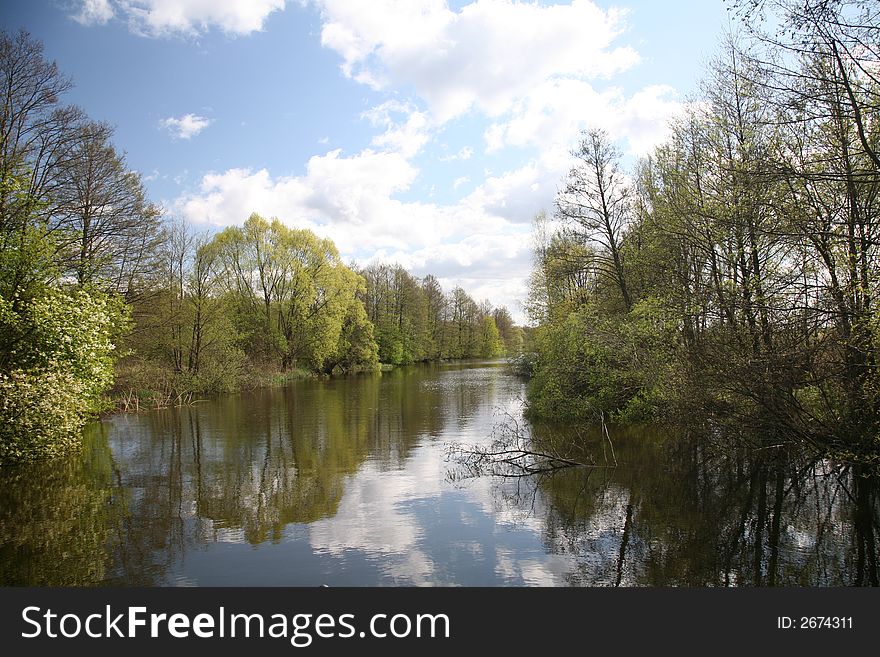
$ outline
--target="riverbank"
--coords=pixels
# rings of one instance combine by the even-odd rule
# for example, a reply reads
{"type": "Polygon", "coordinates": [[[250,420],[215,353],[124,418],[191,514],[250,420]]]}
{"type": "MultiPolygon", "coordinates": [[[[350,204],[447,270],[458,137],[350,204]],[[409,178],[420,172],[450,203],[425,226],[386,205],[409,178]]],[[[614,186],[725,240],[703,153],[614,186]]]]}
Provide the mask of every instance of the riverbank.
{"type": "Polygon", "coordinates": [[[144,360],[127,360],[119,364],[107,408],[112,412],[134,412],[164,408],[186,406],[223,394],[258,388],[279,387],[297,380],[318,378],[323,375],[301,368],[284,371],[271,368],[252,367],[220,374],[202,375],[174,371],[144,360]]]}
{"type": "Polygon", "coordinates": [[[129,413],[173,407],[182,407],[206,401],[219,395],[257,389],[283,387],[296,381],[327,379],[365,373],[386,373],[413,365],[444,364],[483,362],[483,359],[439,359],[406,364],[379,363],[375,368],[354,367],[344,370],[338,369],[329,373],[318,372],[302,368],[296,368],[283,371],[276,368],[255,366],[239,371],[235,376],[222,378],[216,376],[206,377],[176,372],[144,360],[129,360],[121,362],[117,367],[116,378],[106,405],[104,415],[116,412],[129,413]]]}

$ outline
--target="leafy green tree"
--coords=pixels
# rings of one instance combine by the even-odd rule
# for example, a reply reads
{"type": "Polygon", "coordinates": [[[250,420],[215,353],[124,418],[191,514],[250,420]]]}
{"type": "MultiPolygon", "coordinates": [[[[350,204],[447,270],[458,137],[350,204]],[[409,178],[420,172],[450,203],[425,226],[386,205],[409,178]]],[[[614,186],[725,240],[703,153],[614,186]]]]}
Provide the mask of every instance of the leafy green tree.
{"type": "Polygon", "coordinates": [[[368,319],[362,304],[358,300],[353,300],[348,307],[339,336],[339,341],[334,351],[325,362],[324,369],[331,373],[338,368],[345,372],[360,369],[372,370],[378,367],[379,361],[378,346],[374,337],[373,325],[368,319]]]}
{"type": "Polygon", "coordinates": [[[429,360],[436,357],[436,346],[434,342],[434,327],[440,320],[431,317],[430,298],[423,285],[399,265],[375,264],[364,269],[359,273],[365,278],[366,287],[360,295],[368,316],[375,328],[381,362],[398,365],[429,360]]]}
{"type": "Polygon", "coordinates": [[[246,347],[250,354],[278,360],[283,370],[300,365],[320,370],[339,347],[340,336],[361,281],[358,275],[343,264],[331,240],[321,239],[308,230],[288,228],[276,218],[270,222],[253,213],[242,227],[229,227],[215,238],[214,247],[218,250],[223,281],[240,306],[239,318],[247,321],[240,326],[249,343],[246,347]]]}
{"type": "Polygon", "coordinates": [[[480,355],[487,358],[494,358],[501,355],[504,351],[504,344],[493,316],[484,316],[483,322],[480,351],[480,355]]]}
{"type": "Polygon", "coordinates": [[[597,133],[587,135],[576,152],[579,158],[556,202],[563,229],[554,233],[546,220],[536,220],[536,248],[527,311],[537,325],[529,406],[534,416],[584,418],[602,413],[633,420],[677,409],[710,417],[732,435],[763,446],[793,442],[860,461],[876,459],[880,409],[877,392],[878,193],[880,182],[877,156],[880,132],[872,118],[880,104],[877,39],[880,17],[871,3],[858,0],[735,2],[749,38],[727,36],[702,88],[702,97],[670,126],[670,138],[641,163],[627,185],[617,169],[615,150],[597,133]],[[765,24],[764,11],[776,12],[765,24]]]}

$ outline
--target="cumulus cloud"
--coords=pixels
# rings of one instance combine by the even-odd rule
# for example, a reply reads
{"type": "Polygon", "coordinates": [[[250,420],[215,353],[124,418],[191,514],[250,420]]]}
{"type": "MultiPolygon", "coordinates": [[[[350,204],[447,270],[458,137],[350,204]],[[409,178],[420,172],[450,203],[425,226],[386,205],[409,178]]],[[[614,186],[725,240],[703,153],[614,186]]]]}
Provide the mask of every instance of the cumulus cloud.
{"type": "Polygon", "coordinates": [[[197,135],[211,124],[212,120],[190,113],[178,117],[169,117],[161,120],[159,123],[160,128],[166,130],[176,139],[184,139],[188,140],[197,135]]]}
{"type": "Polygon", "coordinates": [[[199,190],[178,200],[177,204],[186,217],[194,221],[225,225],[241,223],[253,211],[272,216],[276,215],[291,222],[307,219],[320,223],[350,226],[377,225],[377,235],[370,243],[382,238],[381,224],[399,215],[400,202],[391,197],[398,192],[408,189],[418,172],[402,154],[390,152],[377,152],[369,149],[345,158],[338,149],[321,156],[314,156],[308,161],[306,176],[272,177],[266,169],[254,171],[244,168],[234,168],[221,173],[209,173],[203,177],[199,190]]]}
{"type": "Polygon", "coordinates": [[[561,173],[565,170],[565,165],[548,156],[541,159],[532,160],[517,168],[495,175],[488,176],[463,202],[471,207],[481,208],[486,212],[513,223],[528,224],[537,213],[551,205],[561,173]]]}
{"type": "Polygon", "coordinates": [[[443,0],[378,0],[368,3],[353,3],[347,0],[317,0],[323,14],[322,43],[342,56],[342,70],[347,76],[378,89],[414,87],[440,124],[473,108],[492,116],[504,113],[515,100],[546,79],[560,75],[581,78],[607,77],[633,66],[640,59],[634,49],[626,46],[613,47],[613,43],[623,30],[625,13],[617,9],[603,10],[589,0],[575,0],[569,5],[544,6],[500,0],[478,0],[453,12],[443,0]]]}
{"type": "Polygon", "coordinates": [[[375,136],[372,140],[372,145],[401,153],[407,157],[411,157],[419,153],[430,138],[431,126],[426,112],[417,111],[413,105],[394,100],[390,100],[362,114],[376,127],[384,128],[384,132],[375,136]]]}
{"type": "Polygon", "coordinates": [[[517,103],[508,116],[489,125],[484,134],[487,151],[492,152],[507,146],[536,146],[545,152],[555,149],[569,149],[573,139],[583,128],[605,128],[613,138],[627,141],[631,152],[637,155],[646,154],[666,137],[670,118],[680,113],[685,105],[676,99],[675,91],[667,85],[651,85],[627,97],[618,86],[598,92],[589,82],[569,79],[552,79],[539,85],[517,103]]]}
{"type": "Polygon", "coordinates": [[[169,36],[196,36],[214,28],[231,35],[245,35],[262,30],[266,19],[272,12],[284,9],[286,0],[82,0],[79,12],[73,15],[74,20],[86,25],[105,23],[115,16],[125,20],[132,31],[140,35],[156,37],[169,36]]]}
{"type": "Polygon", "coordinates": [[[82,0],[80,7],[78,12],[72,15],[73,19],[83,25],[101,25],[105,24],[115,16],[114,10],[109,0],[82,0]]]}
{"type": "MultiPolygon", "coordinates": [[[[572,162],[570,152],[583,128],[603,127],[637,156],[646,153],[665,136],[668,119],[683,108],[672,89],[658,84],[627,92],[614,84],[614,76],[640,62],[638,52],[619,41],[626,29],[626,11],[600,8],[590,0],[573,0],[570,4],[548,5],[507,0],[478,0],[452,10],[445,0],[311,0],[321,13],[321,44],[339,54],[343,75],[387,95],[360,117],[373,130],[368,148],[348,155],[338,148],[310,158],[302,175],[283,175],[263,169],[236,167],[204,174],[199,185],[172,203],[178,213],[193,221],[221,225],[239,224],[255,211],[334,239],[344,257],[360,262],[398,262],[417,275],[434,274],[447,286],[461,285],[476,297],[507,305],[520,318],[518,299],[524,298],[529,267],[531,219],[540,211],[551,208],[557,188],[572,162]],[[443,204],[431,194],[412,200],[423,188],[470,189],[463,198],[443,204]],[[440,184],[415,163],[452,163],[451,183],[440,184]],[[479,175],[480,155],[490,155],[498,172],[479,175]],[[484,154],[473,140],[474,126],[483,139],[484,154]],[[458,148],[436,147],[443,137],[458,148]]],[[[156,25],[183,27],[144,28],[148,33],[201,31],[213,25],[234,33],[204,3],[188,3],[185,20],[158,19],[156,25]]],[[[259,29],[267,15],[285,3],[265,0],[248,9],[253,29],[259,29]]],[[[157,0],[139,0],[128,5],[162,4],[157,0]]]]}
{"type": "MultiPolygon", "coordinates": [[[[390,101],[391,105],[406,106],[412,121],[393,126],[373,143],[378,146],[417,138],[419,149],[427,141],[426,128],[431,123],[435,132],[454,118],[473,110],[493,120],[484,132],[486,150],[491,153],[507,146],[536,146],[541,152],[571,148],[581,128],[605,127],[613,137],[625,141],[633,154],[645,154],[665,136],[668,119],[682,109],[671,88],[657,84],[627,95],[619,87],[604,87],[604,82],[639,63],[639,55],[632,47],[616,43],[626,31],[626,10],[600,8],[591,0],[574,0],[569,4],[549,5],[501,0],[477,0],[453,11],[444,0],[376,0],[368,4],[337,0],[314,0],[322,15],[321,43],[339,54],[344,75],[381,91],[413,90],[427,111],[417,113],[410,102],[390,101]]],[[[439,161],[466,160],[473,152],[467,146],[457,155],[440,156],[439,161]]]]}

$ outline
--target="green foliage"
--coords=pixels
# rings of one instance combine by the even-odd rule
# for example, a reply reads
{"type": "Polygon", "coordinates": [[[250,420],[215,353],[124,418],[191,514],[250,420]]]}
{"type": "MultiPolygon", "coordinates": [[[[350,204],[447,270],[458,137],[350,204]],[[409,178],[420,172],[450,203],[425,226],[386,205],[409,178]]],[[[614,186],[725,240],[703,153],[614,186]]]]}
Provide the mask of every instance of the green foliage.
{"type": "Polygon", "coordinates": [[[85,383],[74,376],[57,370],[27,372],[23,370],[14,370],[7,373],[0,373],[0,424],[0,462],[5,463],[59,455],[77,445],[79,441],[79,433],[88,415],[81,404],[85,396],[85,383]]]}
{"type": "Polygon", "coordinates": [[[442,359],[496,357],[506,352],[514,353],[522,346],[522,330],[514,325],[509,312],[503,307],[494,309],[486,301],[478,305],[462,288],[455,288],[449,295],[445,295],[434,277],[428,276],[420,282],[398,265],[373,265],[361,271],[367,286],[358,295],[374,327],[380,362],[396,365],[442,359]]]}
{"type": "Polygon", "coordinates": [[[622,421],[636,421],[649,419],[660,413],[673,392],[675,378],[675,364],[672,358],[676,348],[676,331],[661,303],[653,299],[639,301],[625,316],[611,316],[600,314],[594,306],[584,306],[559,321],[542,326],[537,330],[536,341],[539,356],[533,366],[532,378],[529,385],[529,411],[532,416],[564,421],[595,421],[601,417],[622,421]]]}
{"type": "Polygon", "coordinates": [[[228,227],[213,240],[212,247],[217,251],[220,282],[236,309],[236,323],[244,351],[252,358],[277,359],[283,370],[302,365],[321,371],[337,353],[345,322],[352,317],[350,310],[361,281],[360,277],[342,263],[335,245],[329,240],[319,238],[309,230],[289,228],[276,218],[269,222],[255,213],[240,227],[228,227]]]}
{"type": "Polygon", "coordinates": [[[389,321],[386,321],[378,326],[378,338],[377,351],[380,362],[396,365],[400,365],[405,362],[404,347],[404,338],[400,329],[389,321]]]}
{"type": "Polygon", "coordinates": [[[373,325],[368,319],[362,304],[355,300],[350,303],[339,336],[339,340],[331,360],[333,365],[326,369],[332,370],[338,368],[345,372],[359,369],[368,370],[378,369],[379,363],[378,348],[373,333],[373,325]]]}
{"type": "Polygon", "coordinates": [[[586,310],[572,312],[563,320],[541,327],[536,337],[540,358],[529,386],[529,411],[531,415],[565,421],[596,421],[602,413],[610,414],[623,409],[634,393],[634,382],[625,370],[623,360],[599,337],[609,326],[594,314],[586,310]]]}
{"type": "Polygon", "coordinates": [[[361,271],[367,286],[358,294],[368,316],[374,326],[380,362],[388,364],[399,365],[429,360],[436,357],[437,349],[435,338],[431,330],[431,324],[437,326],[442,321],[438,316],[431,317],[428,293],[419,281],[399,266],[374,265],[361,271]]]}
{"type": "MultiPolygon", "coordinates": [[[[528,398],[532,415],[558,419],[592,419],[599,413],[625,421],[655,416],[669,409],[687,410],[686,420],[709,417],[729,434],[764,446],[792,442],[866,462],[879,452],[880,398],[878,379],[878,239],[880,172],[876,124],[863,118],[876,115],[880,102],[877,83],[868,71],[879,63],[875,52],[859,60],[846,45],[874,39],[880,27],[876,13],[847,14],[846,3],[781,3],[776,6],[783,29],[765,40],[727,37],[711,66],[701,100],[670,125],[670,138],[639,164],[630,184],[615,191],[602,181],[617,175],[617,158],[599,133],[590,133],[575,156],[591,166],[575,168],[557,198],[558,232],[540,215],[535,222],[536,246],[527,309],[538,328],[535,333],[536,362],[528,398]],[[768,43],[783,47],[794,57],[765,52],[768,43]]],[[[761,34],[754,2],[740,3],[753,35],[761,34]]]]}
{"type": "Polygon", "coordinates": [[[523,333],[504,308],[492,310],[486,302],[479,306],[461,288],[446,296],[433,276],[420,281],[398,266],[376,265],[357,273],[343,264],[333,243],[306,230],[289,228],[277,219],[267,220],[254,213],[243,225],[230,227],[211,238],[195,236],[186,224],[174,223],[168,229],[161,283],[133,307],[138,329],[127,339],[116,389],[122,408],[166,406],[204,394],[287,380],[288,375],[327,374],[378,369],[380,364],[401,365],[444,358],[493,356],[520,348],[523,333]]]}
{"type": "Polygon", "coordinates": [[[487,316],[483,318],[483,328],[480,343],[480,355],[487,358],[495,358],[501,355],[504,351],[504,345],[501,339],[501,336],[493,316],[487,316]]]}
{"type": "Polygon", "coordinates": [[[16,311],[11,300],[0,298],[0,333],[11,337],[12,349],[7,353],[0,379],[0,463],[57,455],[79,443],[79,433],[86,419],[104,408],[102,394],[114,379],[114,337],[126,328],[125,307],[118,301],[99,294],[81,290],[67,291],[51,288],[16,311]]]}

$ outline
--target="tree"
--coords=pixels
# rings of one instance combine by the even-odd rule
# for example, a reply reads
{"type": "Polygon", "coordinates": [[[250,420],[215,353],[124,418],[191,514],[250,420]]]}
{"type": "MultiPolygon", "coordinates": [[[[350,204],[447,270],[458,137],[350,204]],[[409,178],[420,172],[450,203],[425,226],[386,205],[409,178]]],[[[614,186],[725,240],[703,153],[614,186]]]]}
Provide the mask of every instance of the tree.
{"type": "MultiPolygon", "coordinates": [[[[875,170],[880,169],[877,131],[870,117],[880,111],[880,76],[876,66],[880,56],[880,16],[875,3],[869,0],[730,0],[731,6],[740,16],[745,27],[756,40],[768,47],[768,54],[782,50],[792,55],[790,59],[767,58],[762,62],[765,68],[771,71],[775,80],[785,84],[775,89],[784,93],[774,95],[771,100],[779,99],[787,103],[791,98],[788,92],[804,91],[803,86],[812,86],[811,81],[830,82],[838,88],[840,103],[849,119],[858,142],[875,170]],[[827,66],[818,72],[803,66],[804,61],[823,59],[827,66]],[[775,28],[768,31],[765,20],[769,12],[776,22],[775,28]]],[[[802,101],[811,97],[807,94],[802,94],[802,101]]],[[[803,116],[807,121],[811,115],[807,114],[803,116]]]]}
{"type": "Polygon", "coordinates": [[[486,315],[483,319],[482,332],[480,339],[480,355],[486,358],[494,358],[501,355],[504,350],[504,345],[501,339],[501,336],[496,324],[494,317],[490,315],[486,315]]]}
{"type": "Polygon", "coordinates": [[[576,244],[597,244],[600,248],[593,265],[598,275],[609,278],[617,286],[626,309],[632,306],[621,249],[624,235],[630,219],[630,191],[619,168],[620,152],[610,139],[607,133],[601,130],[592,130],[583,134],[578,147],[572,153],[578,162],[570,171],[564,188],[557,198],[557,214],[576,244]]]}
{"type": "Polygon", "coordinates": [[[875,335],[870,327],[875,324],[878,268],[877,191],[880,187],[880,131],[874,118],[880,110],[880,46],[880,16],[875,3],[862,0],[776,0],[750,3],[732,2],[756,48],[755,64],[762,72],[765,103],[775,110],[774,124],[785,140],[768,168],[786,190],[779,203],[779,212],[786,217],[789,236],[801,265],[798,295],[805,312],[800,313],[804,343],[810,347],[808,367],[816,394],[808,406],[813,432],[817,426],[835,442],[860,451],[870,445],[880,416],[880,400],[876,398],[878,358],[875,335]],[[771,12],[777,27],[763,19],[771,12]]]}
{"type": "Polygon", "coordinates": [[[83,115],[77,108],[60,106],[60,96],[70,88],[70,82],[59,73],[57,66],[44,60],[42,45],[24,31],[13,37],[0,33],[0,241],[0,463],[52,456],[80,444],[80,431],[87,418],[102,408],[102,392],[112,383],[116,336],[126,328],[124,304],[93,289],[73,289],[64,284],[65,264],[63,254],[72,232],[62,219],[62,199],[71,197],[72,186],[82,181],[68,177],[76,149],[82,144],[83,115]]]}
{"type": "Polygon", "coordinates": [[[269,222],[254,213],[242,227],[229,227],[214,239],[218,251],[228,292],[236,297],[241,307],[242,330],[248,334],[252,355],[279,359],[282,369],[294,368],[298,363],[321,370],[338,345],[343,325],[362,279],[342,263],[331,240],[321,239],[308,230],[287,228],[277,218],[269,222]]]}
{"type": "Polygon", "coordinates": [[[374,336],[374,327],[367,317],[364,307],[357,299],[353,299],[347,308],[341,331],[339,335],[339,341],[335,349],[325,362],[324,367],[325,371],[331,373],[338,368],[344,371],[352,371],[360,369],[370,370],[376,368],[379,364],[379,357],[378,346],[374,336]]]}
{"type": "Polygon", "coordinates": [[[434,348],[432,342],[429,301],[421,284],[400,265],[374,264],[360,271],[366,282],[366,286],[360,297],[365,307],[367,315],[375,328],[381,363],[405,364],[430,360],[434,348]]]}
{"type": "Polygon", "coordinates": [[[880,92],[880,16],[875,3],[852,0],[734,1],[752,39],[727,36],[703,86],[701,98],[670,126],[670,139],[639,165],[632,187],[626,188],[616,167],[616,155],[597,132],[586,135],[576,153],[579,158],[556,202],[563,229],[553,233],[545,221],[539,222],[535,264],[530,286],[529,313],[539,324],[534,333],[538,351],[530,393],[531,412],[555,418],[596,410],[622,419],[679,408],[683,413],[696,409],[740,439],[763,446],[794,442],[857,461],[876,459],[876,432],[880,422],[880,378],[877,374],[878,322],[880,173],[878,163],[880,92]],[[775,21],[761,22],[764,10],[776,11],[775,21]]]}
{"type": "Polygon", "coordinates": [[[440,360],[445,352],[445,338],[444,323],[446,315],[447,301],[439,281],[432,275],[426,275],[422,281],[421,285],[426,301],[427,322],[428,336],[427,353],[430,360],[440,360]]]}
{"type": "Polygon", "coordinates": [[[501,306],[492,310],[492,317],[498,330],[503,346],[503,351],[509,354],[514,354],[520,352],[522,348],[523,338],[522,328],[516,326],[509,311],[505,306],[501,306]]]}
{"type": "Polygon", "coordinates": [[[124,306],[111,299],[95,293],[51,289],[15,309],[11,301],[0,296],[0,334],[11,336],[17,349],[3,356],[0,376],[0,463],[55,456],[80,444],[82,427],[88,417],[102,409],[102,393],[113,381],[114,339],[124,327],[124,306]]]}
{"type": "Polygon", "coordinates": [[[61,255],[66,269],[80,285],[90,285],[121,294],[130,300],[145,287],[144,280],[156,267],[158,258],[156,251],[161,238],[159,222],[160,210],[148,203],[139,174],[128,169],[124,156],[117,153],[110,141],[113,131],[107,124],[86,122],[77,129],[73,144],[59,173],[57,206],[52,221],[58,227],[61,255]]]}
{"type": "Polygon", "coordinates": [[[42,44],[24,31],[14,35],[0,32],[0,153],[0,253],[2,257],[2,294],[12,301],[15,309],[37,293],[41,285],[57,278],[55,228],[51,219],[55,192],[60,183],[60,175],[76,140],[76,127],[83,118],[79,108],[60,106],[60,97],[72,87],[71,82],[60,74],[56,64],[44,61],[42,44]]]}

